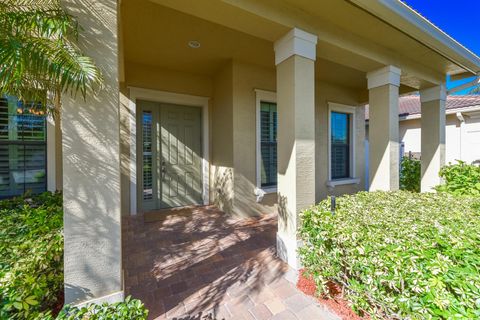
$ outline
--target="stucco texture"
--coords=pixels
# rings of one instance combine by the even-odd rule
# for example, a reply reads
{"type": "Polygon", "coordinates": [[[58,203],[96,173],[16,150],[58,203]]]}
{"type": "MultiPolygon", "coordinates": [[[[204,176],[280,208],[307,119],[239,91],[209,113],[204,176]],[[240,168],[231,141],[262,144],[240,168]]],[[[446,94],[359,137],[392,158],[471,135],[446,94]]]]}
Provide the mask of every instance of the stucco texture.
{"type": "Polygon", "coordinates": [[[116,294],[122,297],[121,255],[120,186],[119,129],[119,98],[117,47],[117,1],[109,0],[100,2],[87,0],[79,2],[71,0],[62,2],[71,14],[77,18],[82,26],[89,26],[82,31],[79,41],[82,50],[96,61],[103,73],[104,81],[104,88],[96,94],[90,96],[84,101],[80,95],[75,98],[64,94],[62,120],[63,142],[63,169],[64,227],[65,303],[80,303],[93,298],[116,294]]]}

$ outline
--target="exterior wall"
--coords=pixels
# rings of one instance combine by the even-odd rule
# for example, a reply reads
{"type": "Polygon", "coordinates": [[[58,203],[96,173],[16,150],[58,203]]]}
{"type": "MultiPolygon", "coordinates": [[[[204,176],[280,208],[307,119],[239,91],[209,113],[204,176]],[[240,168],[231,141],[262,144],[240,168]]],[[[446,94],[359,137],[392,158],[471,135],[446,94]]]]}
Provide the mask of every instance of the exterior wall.
{"type": "MultiPolygon", "coordinates": [[[[121,121],[122,214],[128,214],[130,193],[129,186],[129,159],[130,155],[129,135],[128,94],[128,87],[139,87],[172,92],[211,97],[210,118],[211,179],[210,183],[211,201],[227,213],[242,216],[251,216],[273,212],[276,208],[277,193],[266,194],[259,204],[256,200],[256,96],[255,89],[276,92],[276,77],[275,70],[236,61],[230,61],[223,66],[212,78],[130,63],[126,63],[126,83],[121,88],[125,101],[120,107],[121,121]]],[[[363,107],[357,107],[355,131],[355,154],[356,178],[361,178],[358,184],[341,185],[334,188],[327,187],[328,177],[328,101],[353,106],[359,105],[359,92],[348,88],[317,81],[315,102],[316,106],[315,124],[316,128],[316,158],[315,169],[316,191],[315,197],[317,202],[329,195],[337,195],[364,190],[364,140],[365,132],[363,107]]]]}
{"type": "Polygon", "coordinates": [[[234,164],[235,173],[234,186],[235,197],[234,206],[234,212],[239,215],[257,215],[272,212],[275,208],[277,197],[277,193],[266,194],[261,202],[257,203],[254,191],[256,187],[256,94],[254,89],[260,89],[270,91],[276,91],[276,77],[275,70],[258,67],[253,65],[233,62],[233,130],[234,164]]]}
{"type": "Polygon", "coordinates": [[[62,137],[61,122],[59,118],[57,117],[54,119],[50,114],[47,118],[47,191],[53,192],[63,189],[63,171],[62,146],[62,137]]]}
{"type": "Polygon", "coordinates": [[[234,193],[233,147],[233,67],[231,63],[227,63],[214,77],[214,94],[212,110],[212,149],[212,158],[213,194],[213,202],[222,210],[226,212],[231,213],[233,209],[234,193]]]}
{"type": "MultiPolygon", "coordinates": [[[[462,159],[462,149],[461,124],[456,115],[452,114],[446,116],[445,151],[445,164],[450,162],[454,163],[457,159],[460,160],[462,159]]],[[[468,154],[470,150],[471,152],[475,149],[467,147],[466,150],[468,154]]]]}
{"type": "Polygon", "coordinates": [[[478,163],[480,160],[480,118],[478,114],[470,116],[465,116],[465,122],[463,125],[464,127],[462,131],[462,145],[461,149],[462,155],[462,160],[469,162],[473,162],[478,163]]]}
{"type": "Polygon", "coordinates": [[[126,216],[130,214],[130,144],[130,117],[128,91],[125,83],[120,83],[120,107],[119,111],[120,115],[120,158],[121,180],[121,212],[122,216],[126,216]]]}
{"type": "Polygon", "coordinates": [[[211,77],[166,69],[157,67],[127,62],[126,65],[126,87],[136,87],[185,94],[207,97],[211,97],[213,93],[213,82],[211,77]]]}
{"type": "Polygon", "coordinates": [[[404,143],[404,153],[412,152],[414,154],[420,154],[421,150],[421,133],[420,126],[421,128],[421,123],[420,119],[414,119],[410,120],[400,121],[399,126],[399,140],[404,143]]]}
{"type": "Polygon", "coordinates": [[[213,194],[214,203],[228,213],[240,216],[252,216],[271,212],[275,209],[276,193],[267,194],[260,203],[256,202],[254,191],[256,187],[256,98],[254,89],[259,89],[275,91],[275,71],[244,63],[231,61],[218,72],[214,81],[214,93],[212,119],[212,171],[214,171],[213,194]]]}
{"type": "MultiPolygon", "coordinates": [[[[478,146],[467,142],[468,136],[464,132],[462,137],[462,125],[455,114],[448,114],[446,118],[446,148],[445,155],[446,163],[453,162],[458,159],[470,162],[480,158],[480,155],[475,155],[476,150],[478,150],[478,146]]],[[[403,142],[405,146],[405,153],[411,152],[417,154],[421,154],[421,123],[420,119],[412,119],[408,120],[400,121],[400,142],[403,142]]],[[[467,125],[463,124],[463,126],[467,126],[472,123],[477,123],[466,116],[467,125]]],[[[471,127],[474,128],[475,124],[471,127]]]]}
{"type": "Polygon", "coordinates": [[[62,128],[63,134],[63,156],[64,188],[63,192],[65,249],[64,266],[65,303],[80,303],[97,298],[112,301],[123,300],[123,290],[121,265],[122,255],[121,249],[120,190],[119,114],[119,93],[117,49],[117,0],[106,0],[101,2],[90,0],[81,2],[70,0],[61,2],[83,27],[79,41],[82,50],[96,62],[103,72],[104,88],[84,101],[80,95],[75,99],[69,95],[64,95],[63,100],[62,128]]]}
{"type": "Polygon", "coordinates": [[[357,107],[355,117],[356,121],[355,128],[355,164],[356,178],[361,178],[358,184],[341,185],[333,188],[327,187],[328,177],[328,112],[329,108],[328,103],[333,102],[346,105],[355,106],[360,105],[358,95],[358,91],[351,89],[337,86],[322,82],[317,81],[315,102],[316,106],[316,122],[315,120],[316,131],[316,202],[320,201],[329,195],[339,195],[347,193],[354,193],[365,189],[365,153],[364,149],[365,131],[365,111],[363,106],[357,107]]]}

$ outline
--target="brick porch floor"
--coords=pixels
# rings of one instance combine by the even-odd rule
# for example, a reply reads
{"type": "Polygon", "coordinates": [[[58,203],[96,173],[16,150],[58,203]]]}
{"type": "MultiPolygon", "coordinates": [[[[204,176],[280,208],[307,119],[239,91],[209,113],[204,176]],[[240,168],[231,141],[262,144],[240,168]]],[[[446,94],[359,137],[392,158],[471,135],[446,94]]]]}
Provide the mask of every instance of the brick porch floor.
{"type": "Polygon", "coordinates": [[[158,215],[160,221],[146,222],[143,214],[123,220],[123,250],[126,294],[141,299],[149,310],[150,319],[176,319],[181,320],[220,319],[326,319],[331,320],[339,318],[317,303],[297,290],[294,284],[287,279],[294,279],[293,273],[286,264],[275,257],[276,216],[271,215],[256,219],[232,219],[214,207],[198,207],[189,209],[169,210],[158,215]]]}

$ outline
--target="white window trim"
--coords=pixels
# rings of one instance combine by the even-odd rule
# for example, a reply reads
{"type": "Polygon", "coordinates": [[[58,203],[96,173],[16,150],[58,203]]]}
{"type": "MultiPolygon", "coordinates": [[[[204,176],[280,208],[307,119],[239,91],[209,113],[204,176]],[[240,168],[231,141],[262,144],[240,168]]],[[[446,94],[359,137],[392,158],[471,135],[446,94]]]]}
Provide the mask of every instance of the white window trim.
{"type": "Polygon", "coordinates": [[[257,188],[262,190],[266,193],[277,193],[277,187],[270,187],[262,189],[261,184],[261,127],[260,118],[261,102],[277,103],[276,96],[276,92],[269,91],[257,89],[254,89],[256,96],[256,184],[257,188]]]}
{"type": "Polygon", "coordinates": [[[360,179],[356,177],[356,156],[355,152],[356,136],[356,107],[332,102],[328,102],[328,176],[327,187],[334,187],[339,185],[356,184],[360,183],[360,179]],[[351,115],[350,128],[350,145],[350,177],[346,178],[332,180],[331,173],[331,112],[337,112],[346,113],[351,115]]]}
{"type": "Polygon", "coordinates": [[[130,128],[130,215],[136,215],[139,210],[137,199],[137,148],[138,148],[136,135],[137,131],[137,122],[136,109],[137,100],[142,99],[155,102],[167,103],[198,107],[202,108],[202,185],[202,192],[203,204],[207,206],[210,202],[209,195],[210,169],[209,148],[209,118],[208,111],[210,98],[169,92],[135,87],[128,87],[129,91],[129,106],[130,128]]]}

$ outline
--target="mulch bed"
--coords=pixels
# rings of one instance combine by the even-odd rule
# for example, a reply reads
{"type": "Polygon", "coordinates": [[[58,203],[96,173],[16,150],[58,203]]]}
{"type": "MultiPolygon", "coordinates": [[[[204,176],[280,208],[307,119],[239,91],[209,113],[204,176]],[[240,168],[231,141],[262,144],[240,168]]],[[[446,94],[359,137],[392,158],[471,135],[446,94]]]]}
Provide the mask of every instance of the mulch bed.
{"type": "Polygon", "coordinates": [[[52,309],[52,315],[55,317],[59,314],[62,309],[64,305],[64,290],[61,290],[57,295],[57,299],[56,303],[52,309]]]}
{"type": "Polygon", "coordinates": [[[316,297],[320,303],[326,306],[333,312],[339,316],[344,320],[366,320],[371,318],[368,315],[364,316],[359,316],[352,310],[347,301],[343,299],[341,286],[334,282],[330,282],[327,284],[329,291],[329,295],[334,298],[322,297],[317,297],[317,291],[317,287],[312,277],[305,274],[304,270],[300,270],[299,277],[297,284],[297,288],[307,295],[311,296],[316,297]]]}

